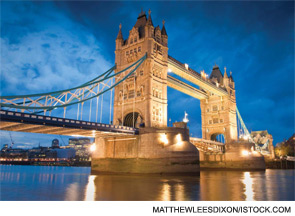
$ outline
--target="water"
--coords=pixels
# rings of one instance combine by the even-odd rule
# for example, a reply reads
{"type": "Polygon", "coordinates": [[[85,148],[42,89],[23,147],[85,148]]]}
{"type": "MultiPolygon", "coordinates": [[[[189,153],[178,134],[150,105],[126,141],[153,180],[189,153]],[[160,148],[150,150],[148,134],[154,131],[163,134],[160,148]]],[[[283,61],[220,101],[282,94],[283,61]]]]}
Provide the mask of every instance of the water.
{"type": "Polygon", "coordinates": [[[179,201],[192,200],[203,201],[216,200],[295,200],[294,195],[295,191],[294,186],[295,181],[294,176],[294,170],[271,170],[250,172],[236,171],[201,171],[200,176],[195,177],[181,176],[126,176],[104,175],[90,175],[90,167],[64,167],[42,166],[20,166],[0,165],[0,200],[71,200],[126,200],[130,201],[159,200],[175,200],[179,201]]]}

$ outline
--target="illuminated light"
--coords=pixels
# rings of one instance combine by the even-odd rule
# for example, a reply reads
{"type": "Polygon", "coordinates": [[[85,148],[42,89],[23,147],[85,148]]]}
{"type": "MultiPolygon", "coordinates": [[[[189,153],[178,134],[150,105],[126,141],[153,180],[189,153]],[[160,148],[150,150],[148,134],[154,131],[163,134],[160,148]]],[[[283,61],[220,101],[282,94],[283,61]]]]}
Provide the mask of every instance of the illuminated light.
{"type": "Polygon", "coordinates": [[[243,138],[245,140],[247,140],[251,137],[248,135],[244,135],[243,138]]]}
{"type": "Polygon", "coordinates": [[[181,146],[183,144],[181,136],[181,134],[177,134],[176,138],[177,142],[176,145],[181,146]]]}
{"type": "Polygon", "coordinates": [[[188,115],[185,110],[185,115],[183,119],[184,124],[185,123],[189,122],[188,118],[187,117],[188,115]]]}
{"type": "Polygon", "coordinates": [[[253,182],[253,178],[252,180],[250,173],[245,171],[244,176],[243,182],[245,186],[245,191],[244,193],[246,197],[245,200],[248,201],[253,201],[254,199],[253,182]]]}
{"type": "Polygon", "coordinates": [[[249,155],[249,151],[245,150],[243,150],[242,153],[243,156],[248,156],[249,155]]]}
{"type": "Polygon", "coordinates": [[[171,73],[172,71],[169,67],[168,69],[168,73],[171,73]]]}
{"type": "Polygon", "coordinates": [[[94,142],[90,147],[90,151],[92,152],[96,150],[96,146],[94,142]]]}
{"type": "Polygon", "coordinates": [[[160,134],[160,141],[166,145],[168,144],[168,142],[167,135],[165,134],[160,134]]]}
{"type": "Polygon", "coordinates": [[[187,70],[188,70],[189,66],[189,65],[185,63],[184,65],[187,70]]]}

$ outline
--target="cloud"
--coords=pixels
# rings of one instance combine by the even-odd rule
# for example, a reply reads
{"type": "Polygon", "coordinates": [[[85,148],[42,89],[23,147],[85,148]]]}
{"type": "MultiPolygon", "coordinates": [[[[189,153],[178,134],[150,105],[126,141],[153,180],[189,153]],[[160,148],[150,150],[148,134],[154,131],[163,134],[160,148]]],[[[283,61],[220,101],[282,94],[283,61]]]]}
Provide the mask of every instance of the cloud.
{"type": "MultiPolygon", "coordinates": [[[[85,82],[97,76],[113,66],[111,62],[104,58],[104,51],[101,44],[92,33],[92,31],[81,24],[69,18],[64,12],[59,10],[53,3],[49,2],[43,3],[21,2],[4,2],[1,9],[2,14],[1,18],[2,32],[0,40],[1,46],[1,95],[15,95],[45,92],[64,89],[76,86],[85,82]]],[[[36,146],[40,141],[42,145],[50,145],[52,139],[57,137],[54,135],[48,135],[32,134],[11,132],[16,147],[32,145],[36,146]]],[[[9,133],[5,131],[1,131],[1,144],[11,143],[9,133]]],[[[71,114],[72,107],[67,111],[71,114]]],[[[74,110],[72,117],[77,113],[74,110]]]]}
{"type": "MultiPolygon", "coordinates": [[[[72,87],[87,81],[110,68],[112,64],[103,58],[103,51],[100,47],[100,43],[89,30],[80,24],[74,22],[59,11],[50,4],[40,10],[44,12],[41,16],[40,11],[36,12],[36,4],[29,4],[31,11],[26,18],[21,17],[26,13],[20,15],[16,14],[19,10],[23,11],[28,5],[24,4],[17,5],[17,9],[12,10],[8,4],[8,10],[11,9],[8,17],[16,17],[11,31],[22,33],[16,37],[11,36],[10,32],[6,29],[1,37],[1,47],[2,65],[1,70],[2,94],[18,94],[44,92],[72,87]],[[27,19],[31,20],[35,20],[35,28],[32,28],[30,23],[23,24],[23,19],[27,19]],[[20,29],[22,24],[27,27],[22,31],[20,29]]],[[[9,23],[9,18],[3,20],[3,28],[7,27],[9,23]]]]}

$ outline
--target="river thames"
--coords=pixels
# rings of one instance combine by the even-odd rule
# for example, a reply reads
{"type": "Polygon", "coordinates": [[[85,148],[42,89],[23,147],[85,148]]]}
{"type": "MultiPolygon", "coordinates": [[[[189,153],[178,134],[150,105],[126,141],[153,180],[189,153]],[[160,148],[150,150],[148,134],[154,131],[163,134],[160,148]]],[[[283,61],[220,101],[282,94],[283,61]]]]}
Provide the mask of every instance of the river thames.
{"type": "Polygon", "coordinates": [[[167,201],[171,200],[182,201],[233,201],[248,200],[269,201],[284,200],[295,201],[294,196],[295,190],[294,185],[295,179],[294,170],[271,170],[250,172],[238,171],[201,171],[199,176],[129,176],[107,175],[90,175],[90,167],[67,167],[45,166],[32,166],[0,165],[0,200],[21,201],[50,201],[77,200],[81,201],[85,200],[124,201],[167,201]]]}

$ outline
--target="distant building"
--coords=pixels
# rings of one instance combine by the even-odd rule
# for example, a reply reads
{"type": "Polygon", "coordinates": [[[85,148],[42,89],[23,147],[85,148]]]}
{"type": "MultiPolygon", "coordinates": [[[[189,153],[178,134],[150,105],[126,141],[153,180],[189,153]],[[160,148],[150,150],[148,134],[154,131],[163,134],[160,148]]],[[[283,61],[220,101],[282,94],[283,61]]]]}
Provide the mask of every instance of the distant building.
{"type": "Polygon", "coordinates": [[[258,149],[262,154],[270,159],[274,159],[275,157],[275,153],[273,143],[273,138],[271,134],[269,134],[267,130],[263,130],[265,131],[255,131],[251,132],[251,137],[253,137],[254,142],[257,143],[259,149],[258,149]]]}
{"type": "Polygon", "coordinates": [[[55,149],[51,150],[51,152],[55,152],[56,154],[56,158],[61,159],[71,159],[75,157],[76,155],[76,153],[75,149],[71,148],[66,148],[68,149],[55,149]]]}
{"type": "Polygon", "coordinates": [[[89,160],[90,154],[90,145],[92,144],[90,139],[88,138],[70,138],[69,141],[69,146],[70,148],[74,148],[76,151],[76,157],[80,159],[78,160],[89,160]]]}
{"type": "Polygon", "coordinates": [[[52,142],[52,148],[54,149],[55,148],[59,148],[59,140],[57,139],[53,139],[52,142]]]}

